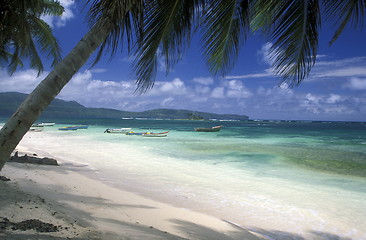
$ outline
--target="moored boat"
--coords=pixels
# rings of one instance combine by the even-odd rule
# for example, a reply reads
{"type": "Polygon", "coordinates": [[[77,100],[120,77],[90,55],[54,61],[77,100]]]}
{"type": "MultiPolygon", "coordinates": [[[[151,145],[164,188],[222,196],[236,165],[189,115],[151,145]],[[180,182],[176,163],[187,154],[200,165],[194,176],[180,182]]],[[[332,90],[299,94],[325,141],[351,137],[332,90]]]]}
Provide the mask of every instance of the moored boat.
{"type": "Polygon", "coordinates": [[[53,126],[56,124],[54,123],[36,123],[38,124],[33,124],[32,127],[42,127],[49,126],[53,126]]]}
{"type": "Polygon", "coordinates": [[[208,128],[195,128],[194,130],[197,132],[216,132],[220,131],[223,126],[219,125],[221,126],[216,126],[208,128]]]}
{"type": "Polygon", "coordinates": [[[126,132],[126,135],[142,135],[146,133],[140,133],[132,131],[128,131],[130,132],[126,132]]]}
{"type": "Polygon", "coordinates": [[[79,125],[74,127],[77,127],[77,129],[88,129],[89,126],[87,125],[79,125]]]}
{"type": "Polygon", "coordinates": [[[29,132],[39,132],[43,131],[44,127],[43,129],[43,125],[42,127],[31,127],[29,130],[29,132]]]}
{"type": "Polygon", "coordinates": [[[166,132],[156,133],[152,132],[148,132],[143,134],[144,137],[167,137],[167,134],[170,132],[168,131],[166,132]]]}
{"type": "Polygon", "coordinates": [[[125,134],[130,131],[131,131],[131,128],[126,128],[112,129],[108,128],[103,132],[106,133],[121,133],[125,134]]]}
{"type": "Polygon", "coordinates": [[[166,137],[168,132],[170,131],[157,133],[151,132],[141,132],[143,133],[139,132],[130,131],[125,134],[127,135],[138,135],[148,137],[166,137]]]}
{"type": "Polygon", "coordinates": [[[88,125],[80,125],[76,126],[72,126],[62,127],[57,130],[60,130],[64,131],[71,130],[86,129],[88,128],[88,125]]]}
{"type": "Polygon", "coordinates": [[[57,129],[60,130],[65,131],[72,130],[77,130],[78,128],[74,126],[69,126],[67,127],[62,127],[57,129]]]}

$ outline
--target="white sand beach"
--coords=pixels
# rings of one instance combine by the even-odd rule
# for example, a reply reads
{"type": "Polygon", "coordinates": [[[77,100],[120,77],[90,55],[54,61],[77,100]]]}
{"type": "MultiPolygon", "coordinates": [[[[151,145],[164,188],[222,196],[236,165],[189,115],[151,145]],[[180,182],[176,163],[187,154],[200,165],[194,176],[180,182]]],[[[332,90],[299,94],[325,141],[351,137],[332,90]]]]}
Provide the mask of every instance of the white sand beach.
{"type": "MultiPolygon", "coordinates": [[[[18,163],[7,163],[0,175],[10,178],[12,180],[6,182],[0,181],[0,217],[5,218],[12,222],[19,222],[31,219],[35,219],[58,226],[59,231],[55,232],[40,233],[34,230],[25,231],[8,229],[0,230],[0,239],[198,239],[206,240],[245,239],[263,239],[247,230],[213,217],[181,208],[175,207],[140,196],[136,194],[111,187],[99,181],[87,177],[79,173],[80,168],[71,165],[63,166],[61,161],[61,166],[46,166],[18,163]]],[[[17,149],[24,154],[27,150],[20,145],[17,149]]]]}
{"type": "MultiPolygon", "coordinates": [[[[250,155],[248,150],[261,152],[258,148],[265,139],[254,139],[255,143],[251,144],[240,139],[223,137],[218,139],[204,135],[198,135],[188,132],[170,132],[169,137],[152,139],[103,133],[103,127],[93,126],[84,131],[61,132],[54,128],[46,129],[42,132],[28,132],[17,148],[20,156],[24,154],[55,158],[60,166],[48,166],[8,162],[0,174],[12,180],[6,182],[0,181],[0,239],[139,239],[190,239],[194,240],[257,239],[315,239],[319,240],[338,239],[357,240],[366,239],[364,179],[340,175],[309,171],[276,161],[281,154],[250,155]],[[37,232],[34,228],[26,231],[20,230],[17,224],[30,219],[32,224],[38,223],[33,218],[59,227],[57,232],[37,232]],[[231,150],[234,154],[228,155],[224,147],[245,146],[231,150]],[[242,157],[253,158],[252,166],[242,157]],[[243,155],[234,155],[241,150],[243,155]]],[[[283,149],[277,146],[272,149],[276,151],[283,149]]]]}

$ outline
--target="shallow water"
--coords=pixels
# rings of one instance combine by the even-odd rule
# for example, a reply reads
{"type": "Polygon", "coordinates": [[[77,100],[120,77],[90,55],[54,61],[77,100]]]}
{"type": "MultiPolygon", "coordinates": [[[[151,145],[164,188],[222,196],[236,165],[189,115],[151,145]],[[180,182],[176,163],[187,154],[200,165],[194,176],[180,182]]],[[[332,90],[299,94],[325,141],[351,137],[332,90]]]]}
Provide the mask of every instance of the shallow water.
{"type": "Polygon", "coordinates": [[[272,239],[366,239],[366,169],[366,123],[322,122],[229,122],[146,120],[84,120],[70,123],[91,124],[89,129],[65,132],[56,130],[62,125],[46,128],[42,134],[32,133],[23,141],[30,141],[35,147],[48,152],[56,157],[61,156],[66,160],[84,164],[95,171],[93,175],[112,185],[179,206],[207,213],[256,231],[272,239]],[[157,132],[170,131],[167,138],[151,138],[103,133],[106,128],[120,128],[132,127],[135,132],[152,131],[157,132]],[[223,130],[215,133],[194,132],[193,127],[205,127],[223,124],[223,130]],[[46,134],[48,138],[46,143],[41,136],[46,134]]]}

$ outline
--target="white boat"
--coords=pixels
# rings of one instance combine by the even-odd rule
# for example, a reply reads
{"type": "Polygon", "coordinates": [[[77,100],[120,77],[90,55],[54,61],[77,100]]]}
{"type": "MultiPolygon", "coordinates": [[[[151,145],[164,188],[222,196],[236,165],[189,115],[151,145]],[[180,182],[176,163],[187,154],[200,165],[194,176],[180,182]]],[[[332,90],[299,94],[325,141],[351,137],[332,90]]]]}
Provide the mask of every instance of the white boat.
{"type": "Polygon", "coordinates": [[[53,126],[56,124],[54,123],[40,123],[36,124],[33,124],[32,127],[42,127],[49,126],[53,126]]]}
{"type": "Polygon", "coordinates": [[[104,133],[126,133],[132,130],[130,129],[132,128],[125,128],[111,129],[109,128],[105,130],[104,133]]]}
{"type": "Polygon", "coordinates": [[[197,132],[216,132],[220,131],[223,126],[213,126],[215,127],[205,128],[195,128],[194,130],[197,132]]]}
{"type": "Polygon", "coordinates": [[[141,135],[143,136],[146,137],[167,137],[167,134],[170,132],[168,131],[164,132],[156,133],[152,132],[148,132],[141,135]]]}
{"type": "Polygon", "coordinates": [[[43,126],[39,127],[31,127],[29,130],[29,132],[39,132],[43,131],[44,127],[43,129],[43,126]]]}

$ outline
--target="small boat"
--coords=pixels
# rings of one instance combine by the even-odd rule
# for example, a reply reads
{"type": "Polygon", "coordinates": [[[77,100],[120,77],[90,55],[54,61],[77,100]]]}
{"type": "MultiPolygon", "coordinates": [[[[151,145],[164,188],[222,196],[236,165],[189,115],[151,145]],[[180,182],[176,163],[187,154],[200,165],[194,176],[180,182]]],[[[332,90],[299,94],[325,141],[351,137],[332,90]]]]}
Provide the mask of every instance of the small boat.
{"type": "Polygon", "coordinates": [[[56,124],[54,123],[40,123],[36,124],[33,124],[32,127],[42,127],[49,126],[53,126],[56,124]]]}
{"type": "Polygon", "coordinates": [[[126,135],[142,135],[146,133],[140,133],[132,131],[128,131],[130,132],[126,132],[126,135]]]}
{"type": "Polygon", "coordinates": [[[213,126],[215,127],[207,128],[195,128],[194,130],[197,132],[216,132],[220,131],[223,126],[213,126]]]}
{"type": "Polygon", "coordinates": [[[78,128],[76,129],[88,129],[89,126],[87,125],[79,125],[77,126],[73,126],[78,128]]]}
{"type": "Polygon", "coordinates": [[[151,132],[146,132],[140,133],[142,132],[136,132],[130,131],[125,134],[127,135],[138,135],[146,137],[166,137],[168,132],[170,131],[157,133],[151,132]]]}
{"type": "Polygon", "coordinates": [[[131,128],[126,128],[112,129],[108,128],[103,132],[106,133],[122,133],[126,134],[127,132],[131,131],[131,128]]]}
{"type": "Polygon", "coordinates": [[[29,132],[39,132],[43,131],[44,128],[42,127],[31,127],[29,130],[29,132]]]}
{"type": "Polygon", "coordinates": [[[67,127],[62,127],[57,129],[60,130],[65,131],[72,130],[77,130],[78,128],[74,126],[69,126],[67,127]]]}
{"type": "Polygon", "coordinates": [[[143,134],[144,137],[167,137],[167,134],[170,132],[168,131],[166,132],[156,133],[152,132],[148,132],[143,134]]]}
{"type": "Polygon", "coordinates": [[[72,126],[62,127],[57,130],[60,130],[64,131],[71,130],[86,129],[88,128],[88,125],[80,125],[76,126],[72,126]]]}

